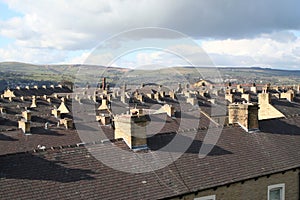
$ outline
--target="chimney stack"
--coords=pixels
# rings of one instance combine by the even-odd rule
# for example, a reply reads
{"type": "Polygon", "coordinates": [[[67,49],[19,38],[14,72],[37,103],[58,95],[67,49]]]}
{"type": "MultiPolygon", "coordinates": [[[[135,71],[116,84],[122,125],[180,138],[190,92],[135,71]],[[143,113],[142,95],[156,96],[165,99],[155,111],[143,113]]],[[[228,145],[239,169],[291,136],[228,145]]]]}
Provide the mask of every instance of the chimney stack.
{"type": "Polygon", "coordinates": [[[241,98],[245,99],[248,103],[251,101],[251,97],[250,94],[243,94],[242,93],[241,98]]]}
{"type": "Polygon", "coordinates": [[[271,100],[271,97],[269,93],[260,93],[258,96],[258,103],[261,105],[265,105],[270,104],[271,100]]]}
{"type": "Polygon", "coordinates": [[[127,114],[125,115],[119,115],[115,116],[114,120],[115,128],[115,139],[122,138],[129,147],[129,148],[134,149],[146,149],[147,147],[146,127],[147,123],[147,119],[146,115],[133,115],[127,114]]]}
{"type": "Polygon", "coordinates": [[[32,108],[36,108],[37,107],[36,98],[34,95],[32,98],[32,103],[30,107],[32,108]]]}
{"type": "Polygon", "coordinates": [[[157,92],[154,94],[154,98],[158,101],[160,101],[160,94],[161,93],[157,92]]]}
{"type": "Polygon", "coordinates": [[[25,120],[26,121],[31,121],[31,112],[27,110],[26,110],[22,112],[22,116],[25,120]]]}
{"type": "Polygon", "coordinates": [[[162,107],[163,109],[167,114],[169,117],[174,117],[175,115],[175,109],[172,105],[166,104],[162,107]]]}
{"type": "Polygon", "coordinates": [[[196,98],[190,97],[186,99],[186,102],[189,103],[194,106],[198,104],[198,100],[196,98]]]}
{"type": "Polygon", "coordinates": [[[52,116],[53,114],[55,118],[60,118],[61,117],[60,112],[61,111],[57,109],[53,109],[51,112],[52,116]]]}
{"type": "Polygon", "coordinates": [[[262,87],[262,93],[268,93],[270,89],[270,83],[266,84],[266,85],[262,87]]]}
{"type": "Polygon", "coordinates": [[[6,109],[2,106],[0,104],[0,112],[1,114],[6,113],[6,109]]]}
{"type": "Polygon", "coordinates": [[[225,94],[225,100],[227,100],[231,103],[233,103],[235,101],[234,96],[233,94],[225,94]]]}
{"type": "Polygon", "coordinates": [[[20,128],[24,134],[30,134],[30,123],[31,122],[27,121],[20,119],[22,120],[18,121],[18,128],[20,128]]]}
{"type": "Polygon", "coordinates": [[[60,124],[63,124],[64,125],[66,129],[70,129],[73,128],[73,120],[68,118],[65,118],[60,120],[60,124]]]}
{"type": "Polygon", "coordinates": [[[103,115],[97,115],[96,117],[96,121],[98,121],[103,125],[109,125],[111,123],[111,119],[109,115],[101,114],[103,115]]]}
{"type": "Polygon", "coordinates": [[[109,110],[108,104],[109,104],[108,100],[106,99],[102,99],[101,105],[98,107],[98,110],[109,110]]]}
{"type": "Polygon", "coordinates": [[[174,91],[169,91],[169,94],[170,98],[175,99],[176,99],[176,96],[174,91]]]}
{"type": "Polygon", "coordinates": [[[229,124],[239,124],[242,128],[248,132],[251,132],[259,130],[258,119],[258,110],[259,108],[257,104],[248,104],[250,103],[244,104],[239,104],[233,103],[235,104],[231,104],[228,106],[229,124]]]}
{"type": "Polygon", "coordinates": [[[294,92],[295,91],[291,90],[286,91],[288,92],[280,93],[280,98],[282,98],[286,99],[291,102],[293,101],[294,97],[294,92]]]}
{"type": "Polygon", "coordinates": [[[239,92],[243,94],[245,92],[244,88],[240,85],[237,85],[237,92],[239,92]]]}

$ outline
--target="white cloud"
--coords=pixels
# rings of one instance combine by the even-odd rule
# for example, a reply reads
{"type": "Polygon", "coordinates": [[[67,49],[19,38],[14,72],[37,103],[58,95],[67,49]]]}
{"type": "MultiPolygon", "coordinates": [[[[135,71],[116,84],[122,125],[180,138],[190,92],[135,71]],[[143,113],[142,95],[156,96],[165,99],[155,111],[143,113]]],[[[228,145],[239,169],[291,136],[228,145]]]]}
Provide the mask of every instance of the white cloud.
{"type": "MultiPolygon", "coordinates": [[[[5,0],[11,9],[23,14],[23,15],[5,20],[0,22],[0,35],[14,39],[14,44],[0,50],[0,59],[5,60],[9,59],[34,63],[85,62],[88,50],[97,46],[99,42],[119,32],[134,28],[147,27],[163,27],[180,31],[196,39],[204,39],[203,47],[211,56],[216,65],[255,65],[259,64],[284,67],[295,67],[299,61],[299,39],[291,32],[281,30],[300,30],[300,13],[298,9],[300,2],[296,0],[278,1],[267,0],[263,1],[243,1],[238,3],[232,0],[222,1],[166,0],[162,1],[132,0],[113,0],[109,1],[103,0],[96,1],[92,0],[81,1],[51,0],[38,1],[34,0],[5,0]],[[82,55],[77,55],[70,59],[68,52],[86,50],[82,55]]],[[[135,62],[154,63],[182,64],[173,56],[160,54],[140,54],[136,61],[128,60],[122,63],[133,66],[135,62]]],[[[188,52],[192,50],[182,46],[189,54],[189,59],[201,61],[198,53],[188,52]]],[[[100,59],[108,60],[113,56],[107,55],[100,59]]]]}
{"type": "Polygon", "coordinates": [[[193,65],[198,66],[214,66],[207,54],[202,50],[200,46],[196,45],[186,45],[182,44],[178,45],[168,46],[168,48],[159,50],[155,49],[151,50],[147,49],[140,49],[125,55],[121,57],[113,63],[113,65],[120,66],[126,66],[137,69],[138,68],[148,69],[159,68],[171,67],[176,66],[189,66],[193,65]]]}
{"type": "Polygon", "coordinates": [[[0,22],[0,34],[19,40],[19,45],[75,50],[93,48],[100,41],[116,33],[133,28],[155,26],[175,29],[195,38],[208,37],[240,37],[251,36],[263,33],[268,33],[275,30],[292,29],[299,29],[300,25],[298,9],[300,2],[296,0],[290,0],[282,2],[269,0],[263,1],[249,2],[245,1],[237,3],[231,0],[225,1],[220,1],[166,0],[162,1],[132,0],[114,0],[110,1],[104,0],[97,1],[91,0],[82,1],[78,0],[71,1],[61,0],[45,0],[41,1],[29,0],[7,0],[6,2],[10,8],[24,14],[24,16],[19,17],[0,22]],[[278,14],[280,10],[280,19],[278,14]]]}
{"type": "Polygon", "coordinates": [[[51,49],[40,49],[21,47],[16,47],[13,45],[11,45],[4,48],[0,48],[0,60],[3,61],[15,61],[28,63],[39,64],[53,64],[58,63],[58,61],[64,60],[67,55],[67,51],[59,51],[51,49]]]}
{"type": "Polygon", "coordinates": [[[202,44],[203,49],[209,54],[217,65],[246,66],[253,65],[260,66],[260,65],[284,68],[295,67],[299,67],[300,59],[299,49],[300,47],[300,39],[298,38],[290,32],[282,32],[280,33],[268,34],[264,34],[259,37],[251,39],[232,39],[207,41],[203,41],[202,44]]]}

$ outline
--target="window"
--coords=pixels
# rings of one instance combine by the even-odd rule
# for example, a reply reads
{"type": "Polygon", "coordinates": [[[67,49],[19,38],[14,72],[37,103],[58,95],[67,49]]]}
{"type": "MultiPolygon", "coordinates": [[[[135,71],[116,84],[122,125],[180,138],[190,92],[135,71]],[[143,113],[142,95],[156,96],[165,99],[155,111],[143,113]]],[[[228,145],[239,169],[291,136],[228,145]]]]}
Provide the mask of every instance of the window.
{"type": "Polygon", "coordinates": [[[216,195],[212,195],[210,196],[206,196],[202,197],[194,198],[194,200],[216,200],[216,195]]]}
{"type": "Polygon", "coordinates": [[[285,200],[285,184],[278,184],[274,185],[268,186],[268,200],[285,200]]]}

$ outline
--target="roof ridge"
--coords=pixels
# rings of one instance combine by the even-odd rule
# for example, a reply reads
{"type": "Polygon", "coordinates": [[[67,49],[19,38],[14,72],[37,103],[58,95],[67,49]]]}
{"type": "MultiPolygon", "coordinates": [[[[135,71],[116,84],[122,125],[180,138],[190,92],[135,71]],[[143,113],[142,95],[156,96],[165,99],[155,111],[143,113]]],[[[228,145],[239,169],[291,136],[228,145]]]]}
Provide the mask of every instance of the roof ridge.
{"type": "Polygon", "coordinates": [[[105,144],[109,142],[114,143],[119,141],[123,141],[123,139],[121,138],[119,139],[105,139],[97,141],[87,143],[81,142],[83,143],[70,144],[68,145],[54,146],[42,148],[36,148],[31,150],[18,152],[3,154],[4,155],[0,155],[0,157],[4,157],[13,155],[26,154],[51,151],[61,149],[70,149],[75,148],[92,145],[99,144],[105,144]]]}

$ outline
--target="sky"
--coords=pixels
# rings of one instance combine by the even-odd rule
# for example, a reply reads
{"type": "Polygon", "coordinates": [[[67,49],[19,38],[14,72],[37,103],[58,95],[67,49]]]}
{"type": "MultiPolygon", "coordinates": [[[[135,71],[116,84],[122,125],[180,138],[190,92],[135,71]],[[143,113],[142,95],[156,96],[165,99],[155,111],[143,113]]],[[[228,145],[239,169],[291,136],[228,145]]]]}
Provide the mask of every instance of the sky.
{"type": "MultiPolygon", "coordinates": [[[[0,0],[0,62],[13,61],[37,64],[77,64],[86,63],[87,59],[95,48],[99,48],[99,44],[125,31],[147,27],[158,27],[175,31],[196,42],[207,54],[216,66],[244,67],[255,66],[284,69],[300,69],[300,10],[300,0],[287,0],[283,1],[265,0],[242,1],[234,0],[216,0],[212,1],[202,0],[109,0],[71,0],[0,0]]],[[[155,49],[151,50],[144,50],[140,49],[122,56],[114,64],[123,67],[131,67],[144,64],[185,65],[187,62],[180,62],[177,56],[170,56],[170,52],[155,49]]],[[[155,39],[163,43],[169,40],[178,40],[178,38],[167,38],[156,34],[155,39]]],[[[192,46],[180,45],[185,47],[185,52],[189,52],[195,56],[192,46]]],[[[141,43],[146,43],[143,37],[139,39],[133,37],[141,43]]],[[[90,64],[102,64],[100,61],[90,64]]]]}

